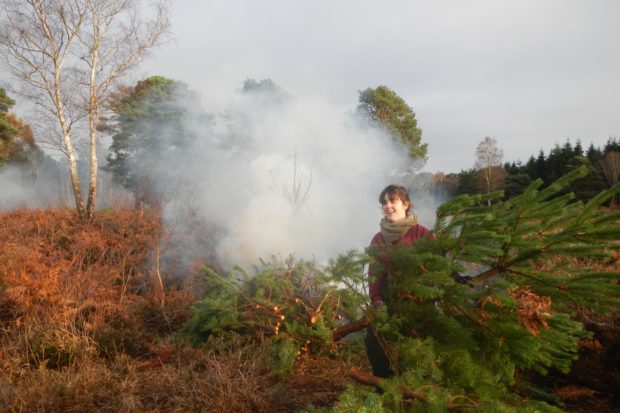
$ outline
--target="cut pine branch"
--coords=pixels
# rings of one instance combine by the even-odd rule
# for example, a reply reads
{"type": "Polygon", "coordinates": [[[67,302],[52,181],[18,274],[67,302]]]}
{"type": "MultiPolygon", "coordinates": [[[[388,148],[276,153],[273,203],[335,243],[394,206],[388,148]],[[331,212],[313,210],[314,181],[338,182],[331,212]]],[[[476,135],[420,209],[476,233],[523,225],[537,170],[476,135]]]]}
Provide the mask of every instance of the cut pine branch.
{"type": "MultiPolygon", "coordinates": [[[[359,368],[352,367],[349,372],[349,377],[361,384],[372,386],[378,386],[386,379],[375,376],[371,374],[362,372],[359,368]]],[[[399,389],[403,394],[406,398],[419,400],[422,401],[426,401],[427,399],[426,395],[423,391],[416,392],[409,388],[401,385],[399,389]]]]}
{"type": "MultiPolygon", "coordinates": [[[[356,367],[352,367],[349,372],[349,377],[361,384],[378,387],[381,383],[387,379],[375,376],[369,373],[365,373],[356,367]]],[[[446,404],[447,409],[454,409],[475,408],[478,404],[474,401],[463,396],[453,396],[446,404]],[[465,399],[470,402],[466,404],[456,403],[453,401],[458,399],[465,399]]],[[[401,384],[398,389],[406,399],[422,401],[427,403],[428,399],[426,393],[422,391],[415,391],[408,387],[401,384]]]]}
{"type": "Polygon", "coordinates": [[[336,342],[340,340],[351,333],[359,331],[364,329],[369,326],[369,322],[368,318],[364,316],[364,317],[350,323],[345,324],[340,326],[333,330],[332,337],[333,341],[336,342]]]}

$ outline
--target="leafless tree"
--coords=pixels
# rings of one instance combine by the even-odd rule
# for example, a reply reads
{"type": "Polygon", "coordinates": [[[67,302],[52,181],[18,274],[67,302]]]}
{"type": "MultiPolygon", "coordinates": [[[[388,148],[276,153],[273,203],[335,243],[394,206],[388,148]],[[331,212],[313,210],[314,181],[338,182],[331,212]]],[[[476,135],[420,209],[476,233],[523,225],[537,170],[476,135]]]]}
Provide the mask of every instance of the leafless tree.
{"type": "MultiPolygon", "coordinates": [[[[600,162],[601,167],[608,183],[611,186],[615,185],[616,183],[620,181],[620,152],[616,151],[609,151],[605,156],[600,162]]],[[[610,202],[612,207],[616,204],[616,195],[615,193],[610,202]]]]}
{"type": "MultiPolygon", "coordinates": [[[[289,184],[282,185],[281,190],[283,196],[291,206],[294,215],[297,215],[309,197],[310,190],[312,185],[312,169],[301,171],[298,167],[298,156],[296,151],[293,158],[292,178],[289,184]]],[[[281,186],[272,171],[270,171],[273,181],[277,188],[281,186]]]]}
{"type": "Polygon", "coordinates": [[[104,103],[121,77],[137,65],[149,50],[164,41],[169,27],[168,7],[165,0],[152,1],[152,12],[139,8],[138,0],[0,0],[3,16],[0,28],[0,57],[20,86],[13,91],[35,103],[54,123],[62,138],[58,143],[58,148],[67,156],[72,187],[78,213],[82,218],[91,218],[96,205],[96,190],[98,164],[96,149],[98,123],[104,103]],[[88,123],[82,130],[88,131],[89,159],[90,170],[87,201],[85,206],[78,174],[75,135],[81,121],[88,123]]]}
{"type": "Polygon", "coordinates": [[[503,157],[503,151],[498,148],[496,140],[487,136],[484,140],[479,143],[476,149],[476,157],[475,168],[478,169],[480,178],[481,186],[485,193],[489,193],[500,188],[503,183],[506,174],[501,164],[503,157]]]}

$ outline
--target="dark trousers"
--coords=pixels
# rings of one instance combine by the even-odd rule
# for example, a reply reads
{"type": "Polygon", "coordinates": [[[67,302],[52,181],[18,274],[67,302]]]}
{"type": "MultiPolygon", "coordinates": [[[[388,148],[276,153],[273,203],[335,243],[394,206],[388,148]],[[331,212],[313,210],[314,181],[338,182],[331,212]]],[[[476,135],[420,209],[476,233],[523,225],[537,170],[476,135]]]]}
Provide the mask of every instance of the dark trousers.
{"type": "Polygon", "coordinates": [[[390,362],[386,354],[384,345],[382,340],[373,332],[371,328],[367,328],[367,334],[365,338],[366,352],[373,371],[374,376],[385,378],[393,377],[393,372],[390,366],[390,362]]]}

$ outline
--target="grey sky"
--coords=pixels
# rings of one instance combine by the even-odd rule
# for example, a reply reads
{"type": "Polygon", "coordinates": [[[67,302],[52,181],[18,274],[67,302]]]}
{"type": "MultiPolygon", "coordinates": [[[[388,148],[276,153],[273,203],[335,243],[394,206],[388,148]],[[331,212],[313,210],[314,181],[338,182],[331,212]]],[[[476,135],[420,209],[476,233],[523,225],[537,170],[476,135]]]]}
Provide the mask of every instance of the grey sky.
{"type": "Polygon", "coordinates": [[[611,136],[620,136],[620,35],[618,27],[620,2],[616,0],[525,0],[511,1],[489,0],[360,1],[344,0],[177,0],[173,5],[173,42],[157,50],[138,72],[140,76],[158,74],[184,81],[202,94],[205,108],[213,113],[222,110],[246,78],[270,78],[293,95],[303,97],[320,96],[346,111],[355,108],[358,90],[383,84],[393,89],[413,107],[423,132],[423,140],[429,144],[429,161],[425,170],[453,172],[473,166],[475,147],[487,135],[496,139],[505,154],[505,160],[525,160],[542,149],[546,152],[555,144],[580,138],[584,145],[602,145],[611,136]]]}

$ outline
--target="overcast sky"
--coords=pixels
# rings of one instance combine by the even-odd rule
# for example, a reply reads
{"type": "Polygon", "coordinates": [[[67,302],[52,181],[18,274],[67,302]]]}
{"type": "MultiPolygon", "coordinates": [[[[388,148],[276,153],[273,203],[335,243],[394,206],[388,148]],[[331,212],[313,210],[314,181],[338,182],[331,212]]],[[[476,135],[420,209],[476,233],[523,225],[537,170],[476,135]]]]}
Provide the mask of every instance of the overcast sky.
{"type": "Polygon", "coordinates": [[[157,50],[138,72],[139,76],[159,74],[183,81],[202,94],[205,109],[215,113],[222,110],[246,78],[270,78],[294,96],[326,99],[344,112],[355,108],[359,90],[384,84],[394,90],[415,110],[425,143],[429,143],[429,160],[424,170],[454,172],[472,167],[476,145],[487,135],[497,140],[508,161],[524,160],[541,149],[546,153],[557,143],[581,139],[583,144],[603,145],[610,136],[620,137],[620,0],[478,0],[385,0],[381,1],[351,0],[176,0],[172,7],[172,31],[175,39],[168,45],[157,50]]]}

